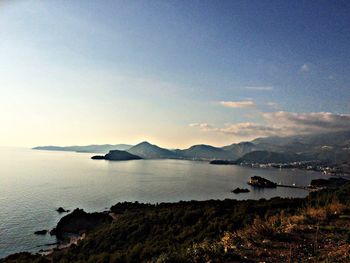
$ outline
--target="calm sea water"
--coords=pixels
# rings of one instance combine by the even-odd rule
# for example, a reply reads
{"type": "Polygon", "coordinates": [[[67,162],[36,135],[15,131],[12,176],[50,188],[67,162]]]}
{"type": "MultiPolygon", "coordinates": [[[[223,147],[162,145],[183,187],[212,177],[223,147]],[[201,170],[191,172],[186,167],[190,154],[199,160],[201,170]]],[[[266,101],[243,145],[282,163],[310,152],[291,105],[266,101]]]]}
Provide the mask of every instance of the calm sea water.
{"type": "Polygon", "coordinates": [[[303,197],[307,195],[306,190],[283,188],[256,190],[252,189],[250,193],[236,195],[229,192],[235,187],[249,187],[246,183],[249,177],[256,175],[262,176],[278,183],[304,185],[308,185],[312,179],[324,176],[318,173],[295,170],[261,169],[254,169],[235,166],[217,166],[202,162],[171,160],[143,160],[116,162],[89,159],[92,154],[32,150],[26,149],[0,148],[0,258],[9,254],[21,251],[36,251],[49,248],[44,244],[52,243],[56,241],[54,237],[33,235],[34,230],[52,229],[63,215],[58,214],[55,209],[61,206],[67,209],[82,208],[88,211],[102,211],[120,201],[161,202],[175,202],[181,200],[199,200],[232,198],[241,199],[251,199],[270,198],[275,196],[290,197],[303,197]]]}

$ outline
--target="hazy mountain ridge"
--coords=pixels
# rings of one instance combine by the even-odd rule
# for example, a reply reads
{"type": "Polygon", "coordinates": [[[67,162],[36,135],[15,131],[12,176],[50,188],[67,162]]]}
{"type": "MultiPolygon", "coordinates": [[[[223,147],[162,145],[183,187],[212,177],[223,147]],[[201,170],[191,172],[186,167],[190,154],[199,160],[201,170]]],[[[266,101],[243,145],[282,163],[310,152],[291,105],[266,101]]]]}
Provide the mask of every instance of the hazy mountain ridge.
{"type": "Polygon", "coordinates": [[[205,160],[212,159],[235,159],[236,157],[232,152],[224,150],[224,149],[208,145],[202,145],[204,144],[200,145],[195,145],[190,147],[190,148],[182,150],[176,150],[175,152],[180,156],[184,158],[197,159],[205,160]]]}
{"type": "Polygon", "coordinates": [[[264,150],[282,153],[289,152],[295,153],[303,156],[306,158],[324,161],[329,161],[340,162],[349,160],[350,154],[350,131],[343,131],[341,132],[336,132],[320,134],[306,135],[283,137],[274,137],[258,138],[252,141],[255,145],[264,150]]]}
{"type": "Polygon", "coordinates": [[[120,151],[126,150],[132,147],[132,145],[124,144],[118,144],[114,145],[108,144],[100,145],[92,144],[94,145],[80,146],[40,146],[32,148],[32,149],[36,150],[40,150],[61,151],[69,151],[76,152],[97,153],[107,153],[112,150],[122,150],[120,151]]]}
{"type": "Polygon", "coordinates": [[[235,162],[240,163],[258,163],[262,164],[273,163],[283,163],[308,160],[304,156],[294,153],[281,153],[266,151],[253,151],[246,154],[235,162]]]}
{"type": "Polygon", "coordinates": [[[341,162],[350,160],[350,131],[343,131],[324,134],[305,135],[284,137],[272,137],[258,138],[248,142],[244,142],[236,143],[222,147],[216,147],[204,144],[194,145],[186,149],[181,149],[171,150],[163,148],[145,141],[131,147],[125,144],[111,145],[100,145],[78,146],[61,147],[53,146],[36,147],[32,149],[64,151],[93,152],[98,153],[106,153],[112,150],[125,150],[130,153],[145,159],[184,159],[207,160],[220,159],[236,161],[244,160],[246,161],[251,159],[258,163],[275,160],[280,160],[280,162],[289,162],[307,160],[315,160],[341,162]]]}
{"type": "Polygon", "coordinates": [[[244,155],[250,152],[257,150],[261,150],[262,148],[256,145],[251,142],[239,142],[241,143],[237,143],[222,147],[223,150],[231,152],[236,158],[242,157],[244,155]]]}

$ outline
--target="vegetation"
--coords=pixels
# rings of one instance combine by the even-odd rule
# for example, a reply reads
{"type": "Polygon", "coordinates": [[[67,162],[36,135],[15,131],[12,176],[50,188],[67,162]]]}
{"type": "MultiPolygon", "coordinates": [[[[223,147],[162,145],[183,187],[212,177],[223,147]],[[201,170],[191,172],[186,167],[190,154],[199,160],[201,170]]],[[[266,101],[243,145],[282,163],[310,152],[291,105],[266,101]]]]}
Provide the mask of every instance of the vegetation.
{"type": "MultiPolygon", "coordinates": [[[[173,203],[163,203],[154,205],[134,203],[118,203],[110,209],[115,219],[112,223],[104,225],[88,234],[85,239],[67,249],[54,251],[51,255],[39,257],[31,255],[26,262],[181,262],[255,262],[259,261],[274,262],[292,262],[296,260],[314,262],[345,262],[349,261],[350,221],[350,205],[349,201],[350,191],[350,182],[336,190],[324,190],[319,192],[311,193],[309,197],[304,199],[288,199],[274,198],[270,200],[248,201],[225,200],[221,201],[196,201],[173,203]]],[[[17,262],[8,259],[4,262],[17,262]]]]}

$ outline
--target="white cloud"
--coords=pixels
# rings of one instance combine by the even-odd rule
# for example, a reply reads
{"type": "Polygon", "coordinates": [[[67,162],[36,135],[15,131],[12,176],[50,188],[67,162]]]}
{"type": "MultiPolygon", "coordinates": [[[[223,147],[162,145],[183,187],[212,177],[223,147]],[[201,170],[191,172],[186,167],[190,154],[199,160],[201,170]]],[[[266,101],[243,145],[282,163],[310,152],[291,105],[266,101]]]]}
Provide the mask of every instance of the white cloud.
{"type": "Polygon", "coordinates": [[[269,91],[273,90],[273,87],[271,86],[246,86],[245,89],[259,91],[269,91]]]}
{"type": "Polygon", "coordinates": [[[277,109],[281,109],[281,107],[279,103],[273,102],[268,102],[267,105],[268,106],[272,109],[279,110],[277,109]]]}
{"type": "Polygon", "coordinates": [[[350,130],[350,114],[335,114],[327,112],[298,113],[279,111],[280,112],[263,113],[263,117],[266,123],[269,124],[276,123],[279,127],[283,128],[283,132],[286,134],[290,133],[293,134],[300,134],[317,133],[337,131],[346,130],[350,130]]]}
{"type": "Polygon", "coordinates": [[[220,128],[216,130],[222,133],[233,135],[241,137],[260,136],[265,136],[274,135],[280,130],[277,128],[272,126],[268,126],[256,123],[248,122],[242,122],[244,123],[230,124],[226,124],[224,128],[220,128]]]}
{"type": "Polygon", "coordinates": [[[191,127],[196,127],[206,131],[214,129],[213,128],[213,126],[207,123],[192,123],[188,125],[191,127]]]}
{"type": "Polygon", "coordinates": [[[308,72],[310,69],[308,65],[307,64],[303,64],[300,68],[300,71],[303,72],[308,72]]]}
{"type": "Polygon", "coordinates": [[[222,106],[230,108],[255,108],[256,106],[255,102],[251,100],[246,100],[244,101],[221,101],[219,102],[222,106]]]}
{"type": "Polygon", "coordinates": [[[262,113],[263,123],[246,122],[230,124],[225,124],[224,127],[217,127],[202,125],[191,126],[194,127],[198,127],[203,130],[217,132],[242,137],[278,136],[285,136],[307,134],[313,134],[349,130],[350,130],[350,114],[333,114],[328,112],[298,113],[278,111],[279,112],[272,112],[262,113]]]}

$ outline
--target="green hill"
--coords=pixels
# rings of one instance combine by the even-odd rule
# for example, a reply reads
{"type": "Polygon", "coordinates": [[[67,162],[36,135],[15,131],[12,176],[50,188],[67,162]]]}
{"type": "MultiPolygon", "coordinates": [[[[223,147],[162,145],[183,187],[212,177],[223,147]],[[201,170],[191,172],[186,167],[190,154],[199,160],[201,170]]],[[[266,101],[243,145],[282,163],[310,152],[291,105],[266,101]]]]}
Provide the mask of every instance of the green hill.
{"type": "Polygon", "coordinates": [[[299,161],[303,160],[303,157],[297,154],[293,153],[280,153],[265,151],[254,151],[244,155],[244,156],[235,161],[238,163],[258,163],[262,164],[271,163],[285,163],[290,162],[299,161]]]}
{"type": "Polygon", "coordinates": [[[199,159],[203,160],[203,159],[207,160],[216,159],[226,159],[231,160],[235,159],[235,157],[231,152],[223,150],[223,149],[215,147],[208,145],[196,145],[184,150],[176,150],[176,153],[184,158],[189,159],[199,159]]]}
{"type": "Polygon", "coordinates": [[[143,142],[134,146],[127,150],[130,153],[141,157],[145,159],[162,159],[169,158],[176,159],[180,157],[175,153],[167,149],[159,147],[156,145],[151,144],[148,142],[143,142]]]}

